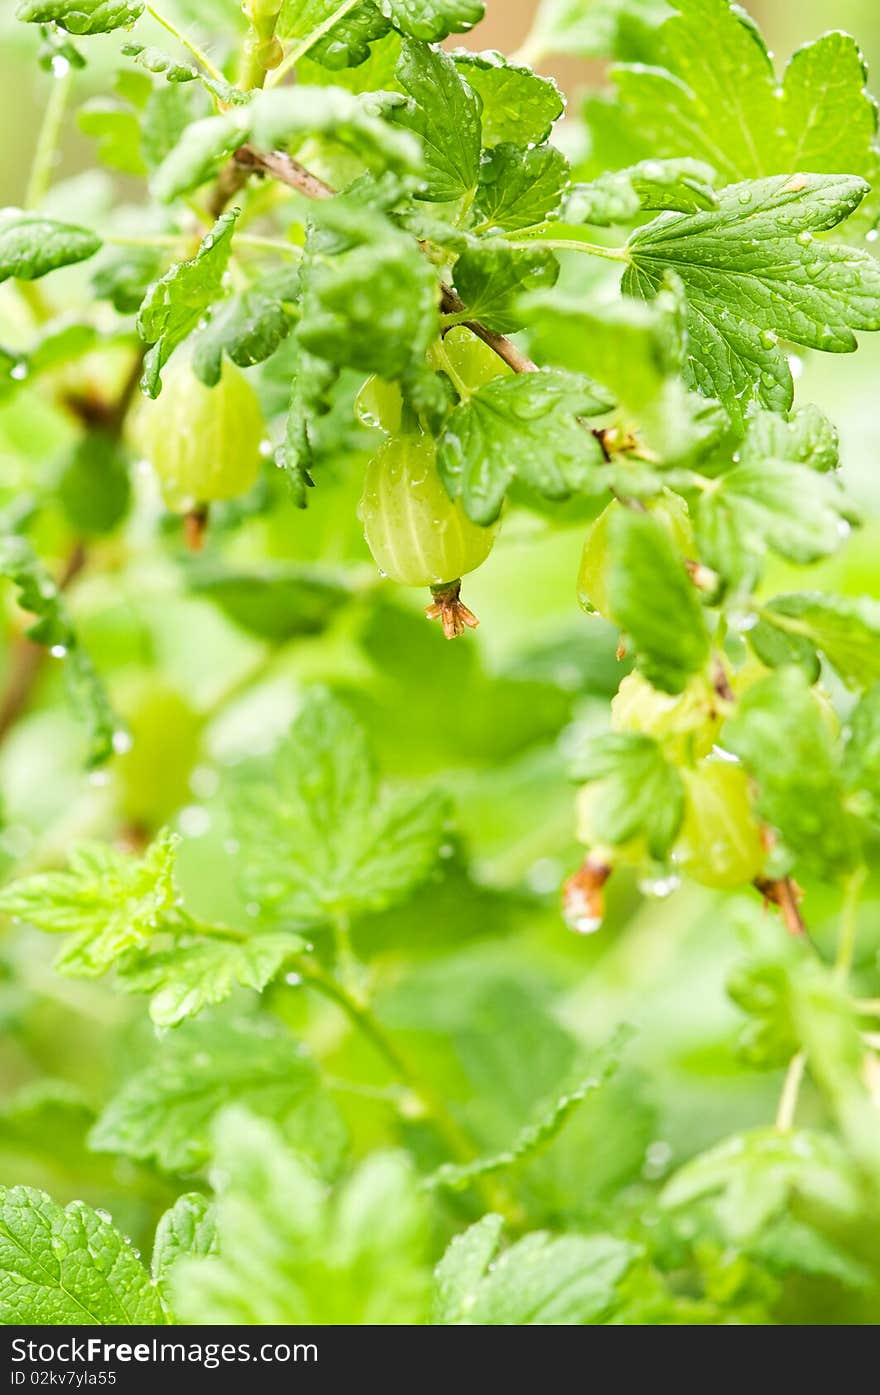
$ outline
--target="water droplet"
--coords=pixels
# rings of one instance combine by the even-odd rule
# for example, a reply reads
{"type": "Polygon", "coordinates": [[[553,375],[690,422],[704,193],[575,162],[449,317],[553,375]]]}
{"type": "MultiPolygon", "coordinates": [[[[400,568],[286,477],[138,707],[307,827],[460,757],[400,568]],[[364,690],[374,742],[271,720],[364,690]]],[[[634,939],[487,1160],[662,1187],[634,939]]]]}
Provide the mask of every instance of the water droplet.
{"type": "Polygon", "coordinates": [[[124,754],[131,750],[133,745],[133,739],[130,733],[124,729],[118,729],[113,733],[112,742],[113,750],[118,754],[124,754]]]}
{"type": "Polygon", "coordinates": [[[62,644],[51,645],[50,652],[52,658],[61,659],[65,658],[68,652],[67,647],[62,644]]]}
{"type": "Polygon", "coordinates": [[[27,378],[29,371],[28,365],[24,362],[17,362],[10,371],[10,377],[17,381],[22,381],[27,378]]]}
{"type": "Polygon", "coordinates": [[[201,765],[195,767],[190,775],[189,784],[194,795],[200,800],[206,800],[216,794],[220,782],[218,773],[210,767],[201,765]]]}
{"type": "Polygon", "coordinates": [[[57,54],[52,57],[50,64],[53,76],[57,79],[62,79],[70,72],[70,63],[68,59],[61,54],[57,54]]]}
{"type": "Polygon", "coordinates": [[[259,453],[261,457],[266,458],[270,457],[273,453],[274,448],[271,439],[265,438],[259,442],[259,453]]]}
{"type": "Polygon", "coordinates": [[[284,982],[288,985],[294,987],[299,986],[302,982],[302,975],[292,972],[284,975],[284,982]]]}
{"type": "Polygon", "coordinates": [[[865,234],[865,240],[869,243],[875,243],[880,237],[880,232],[877,228],[872,228],[865,234]]]}
{"type": "Polygon", "coordinates": [[[665,899],[675,892],[681,885],[680,879],[676,874],[669,874],[645,877],[639,880],[638,889],[644,895],[656,899],[665,899]]]}
{"type": "Polygon", "coordinates": [[[177,820],[181,832],[187,837],[196,838],[204,836],[209,830],[211,826],[211,817],[207,810],[198,805],[190,805],[181,810],[177,820]]]}
{"type": "Polygon", "coordinates": [[[658,1140],[649,1144],[646,1150],[643,1174],[648,1179],[657,1179],[667,1170],[673,1155],[672,1147],[666,1141],[658,1140]]]}

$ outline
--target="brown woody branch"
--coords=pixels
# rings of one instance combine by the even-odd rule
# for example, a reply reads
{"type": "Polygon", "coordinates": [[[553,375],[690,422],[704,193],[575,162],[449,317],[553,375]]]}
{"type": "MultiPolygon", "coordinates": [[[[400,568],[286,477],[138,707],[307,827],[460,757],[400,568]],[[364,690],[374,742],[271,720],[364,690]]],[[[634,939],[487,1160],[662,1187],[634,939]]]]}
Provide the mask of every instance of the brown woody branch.
{"type": "MultiPolygon", "coordinates": [[[[321,200],[333,197],[337,191],[290,156],[277,151],[262,153],[247,144],[235,151],[232,164],[240,170],[271,176],[311,199],[321,200]]],[[[476,320],[465,319],[460,322],[480,339],[516,373],[537,372],[537,365],[530,359],[507,337],[494,332],[476,320]]],[[[443,313],[460,316],[466,313],[466,307],[453,288],[443,284],[441,291],[441,306],[443,313]]]]}

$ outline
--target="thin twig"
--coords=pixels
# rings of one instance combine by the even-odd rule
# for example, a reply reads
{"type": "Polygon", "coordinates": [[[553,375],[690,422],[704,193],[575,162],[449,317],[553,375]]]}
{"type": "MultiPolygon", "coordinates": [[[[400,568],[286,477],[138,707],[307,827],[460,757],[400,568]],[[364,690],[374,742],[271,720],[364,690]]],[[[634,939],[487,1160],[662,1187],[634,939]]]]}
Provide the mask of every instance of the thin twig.
{"type": "MultiPolygon", "coordinates": [[[[278,151],[263,153],[248,144],[236,150],[233,160],[234,164],[245,171],[267,174],[310,199],[325,200],[334,196],[336,191],[328,184],[290,156],[278,151]]],[[[484,343],[516,373],[537,372],[539,367],[507,337],[494,332],[476,320],[462,317],[466,315],[466,306],[452,287],[443,284],[441,291],[441,309],[443,313],[453,315],[484,343]]]]}
{"type": "MultiPolygon", "coordinates": [[[[368,1006],[355,998],[333,977],[322,969],[312,957],[297,956],[292,961],[304,982],[336,1004],[383,1058],[394,1075],[418,1099],[426,1119],[430,1122],[453,1156],[463,1163],[472,1162],[477,1154],[473,1142],[432,1086],[415,1070],[368,1006]]],[[[489,1177],[474,1177],[474,1187],[480,1191],[487,1206],[504,1214],[512,1225],[518,1226],[522,1219],[519,1205],[496,1179],[489,1177]]]]}

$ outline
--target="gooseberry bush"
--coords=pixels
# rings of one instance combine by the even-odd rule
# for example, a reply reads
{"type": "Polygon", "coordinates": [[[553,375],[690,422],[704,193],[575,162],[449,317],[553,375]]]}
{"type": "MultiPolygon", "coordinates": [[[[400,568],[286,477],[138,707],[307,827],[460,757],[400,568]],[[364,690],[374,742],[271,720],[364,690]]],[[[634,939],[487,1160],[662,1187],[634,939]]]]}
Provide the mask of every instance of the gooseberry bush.
{"type": "Polygon", "coordinates": [[[869,1324],[880,1320],[880,940],[873,875],[880,819],[880,600],[877,548],[841,472],[836,427],[793,378],[823,393],[822,356],[853,352],[858,332],[880,330],[876,116],[858,46],[828,32],[778,65],[748,14],[724,0],[542,0],[526,44],[514,55],[459,46],[484,15],[481,0],[184,0],[167,11],[138,0],[20,0],[2,36],[32,66],[45,112],[26,189],[0,215],[0,568],[5,635],[0,712],[3,1101],[0,1120],[0,1312],[5,1323],[869,1324]],[[595,88],[568,101],[542,69],[561,54],[609,60],[595,88]],[[94,165],[70,174],[54,156],[74,120],[94,165]]]}

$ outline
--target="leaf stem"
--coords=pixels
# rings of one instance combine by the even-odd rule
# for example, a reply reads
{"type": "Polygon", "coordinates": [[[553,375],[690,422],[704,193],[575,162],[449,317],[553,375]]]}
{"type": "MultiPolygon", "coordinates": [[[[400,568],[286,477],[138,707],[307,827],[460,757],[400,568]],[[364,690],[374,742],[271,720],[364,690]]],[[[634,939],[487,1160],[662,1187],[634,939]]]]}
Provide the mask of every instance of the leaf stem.
{"type": "Polygon", "coordinates": [[[214,81],[221,83],[225,82],[224,75],[212,62],[204,52],[152,4],[146,2],[145,10],[155,21],[182,44],[192,55],[214,81]]]}
{"type": "Polygon", "coordinates": [[[786,1074],[776,1116],[775,1127],[781,1132],[789,1132],[793,1129],[798,1097],[804,1074],[807,1056],[801,1050],[791,1059],[786,1074]]]}
{"type": "Polygon", "coordinates": [[[542,239],[509,240],[509,246],[520,248],[532,248],[536,246],[563,251],[575,251],[609,260],[621,262],[630,262],[630,255],[625,247],[615,248],[576,239],[542,239]]]}
{"type": "Polygon", "coordinates": [[[835,978],[842,983],[846,982],[853,964],[857,934],[857,915],[858,903],[867,873],[866,867],[862,863],[846,880],[840,919],[840,925],[834,971],[835,978]]]}
{"type": "Polygon", "coordinates": [[[360,0],[342,0],[341,4],[313,31],[285,56],[281,64],[269,75],[266,86],[275,87],[287,73],[303,57],[324,37],[330,32],[337,23],[353,10],[360,0]]]}
{"type": "MultiPolygon", "coordinates": [[[[405,1056],[369,1007],[351,995],[345,987],[310,957],[297,957],[293,961],[304,982],[336,1004],[381,1056],[394,1075],[417,1099],[425,1115],[452,1155],[462,1163],[470,1163],[475,1159],[476,1150],[471,1139],[434,1089],[417,1071],[405,1056]]],[[[504,1215],[514,1225],[521,1224],[520,1206],[496,1180],[490,1177],[474,1177],[474,1185],[480,1192],[486,1205],[504,1215]]]]}
{"type": "Polygon", "coordinates": [[[46,104],[38,136],[25,197],[25,207],[29,210],[36,208],[42,201],[50,187],[55,159],[62,131],[65,110],[72,79],[72,69],[68,68],[62,75],[53,79],[50,94],[46,104]]]}

